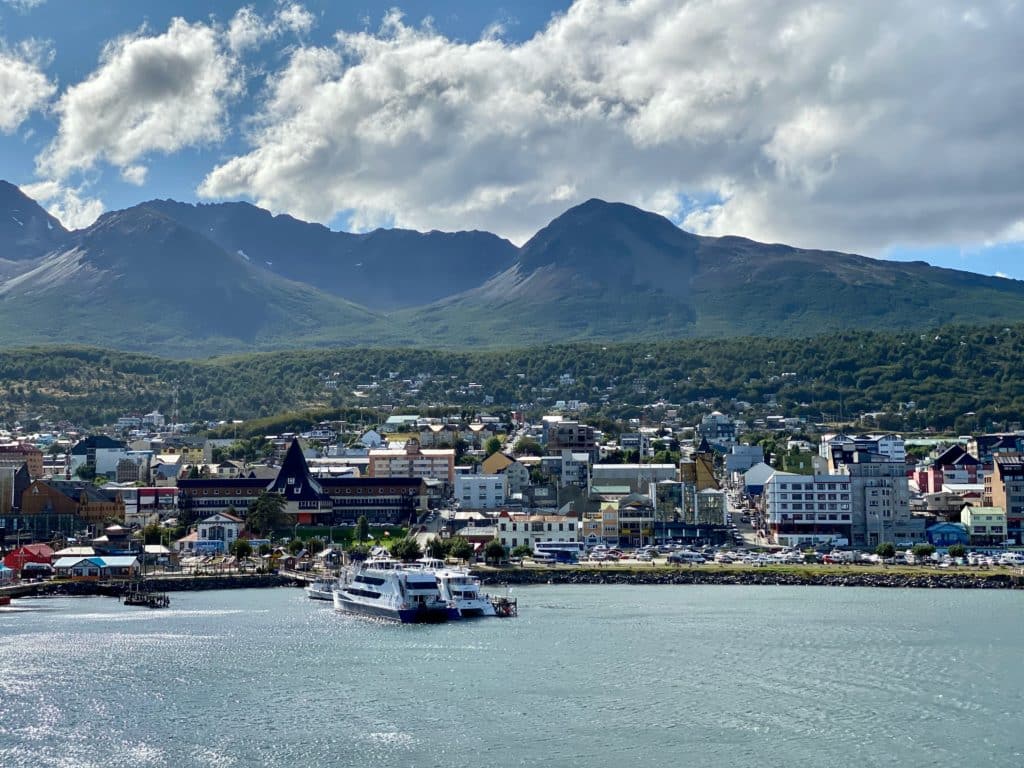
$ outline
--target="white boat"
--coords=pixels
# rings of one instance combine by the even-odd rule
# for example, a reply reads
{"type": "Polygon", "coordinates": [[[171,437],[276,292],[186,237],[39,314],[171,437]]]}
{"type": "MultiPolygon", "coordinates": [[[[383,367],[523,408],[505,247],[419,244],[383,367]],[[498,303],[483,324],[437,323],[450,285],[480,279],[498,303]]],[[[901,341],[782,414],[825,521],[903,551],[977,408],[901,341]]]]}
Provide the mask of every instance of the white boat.
{"type": "Polygon", "coordinates": [[[334,588],[337,583],[337,579],[333,578],[318,578],[306,586],[305,590],[309,598],[317,600],[333,601],[333,592],[334,588]]]}
{"type": "Polygon", "coordinates": [[[489,596],[480,592],[480,581],[465,569],[449,567],[441,559],[421,558],[416,564],[423,570],[434,574],[441,598],[456,607],[459,618],[482,617],[492,617],[497,616],[494,604],[489,596]]]}
{"type": "Polygon", "coordinates": [[[389,558],[371,558],[348,569],[333,590],[333,601],[335,610],[407,623],[436,623],[459,617],[458,610],[452,605],[441,599],[436,578],[432,572],[409,566],[389,558]]]}

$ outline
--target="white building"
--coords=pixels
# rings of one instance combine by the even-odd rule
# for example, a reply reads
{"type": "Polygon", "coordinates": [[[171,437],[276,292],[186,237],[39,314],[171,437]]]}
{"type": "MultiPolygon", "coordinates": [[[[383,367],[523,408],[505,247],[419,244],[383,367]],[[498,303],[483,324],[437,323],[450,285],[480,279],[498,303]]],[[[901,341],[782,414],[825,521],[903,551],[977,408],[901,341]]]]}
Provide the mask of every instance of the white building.
{"type": "Polygon", "coordinates": [[[849,542],[852,538],[853,516],[853,505],[850,476],[835,474],[806,476],[775,471],[765,482],[764,491],[766,525],[776,544],[787,546],[849,542]]]}
{"type": "Polygon", "coordinates": [[[559,542],[574,543],[578,542],[578,521],[575,517],[556,515],[514,515],[503,511],[497,518],[496,526],[498,539],[508,551],[523,544],[532,548],[539,542],[559,542]]]}
{"type": "Polygon", "coordinates": [[[508,480],[505,474],[488,475],[472,474],[464,475],[460,474],[455,476],[455,497],[463,509],[494,509],[504,505],[508,496],[508,480]]]}

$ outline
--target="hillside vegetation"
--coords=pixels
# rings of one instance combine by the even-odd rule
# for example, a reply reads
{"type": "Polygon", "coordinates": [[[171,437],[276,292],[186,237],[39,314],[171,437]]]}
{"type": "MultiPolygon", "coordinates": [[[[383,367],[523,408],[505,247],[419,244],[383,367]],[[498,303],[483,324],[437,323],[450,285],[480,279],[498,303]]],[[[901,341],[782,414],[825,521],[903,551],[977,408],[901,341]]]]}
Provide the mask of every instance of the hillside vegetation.
{"type": "Polygon", "coordinates": [[[1019,421],[1024,410],[1024,325],[982,327],[949,326],[923,333],[840,332],[806,339],[750,338],[621,344],[565,344],[495,352],[460,353],[404,349],[352,349],[281,352],[185,361],[89,348],[33,347],[0,353],[0,421],[64,418],[80,424],[107,423],[126,413],[144,413],[155,408],[182,421],[261,418],[302,410],[310,423],[328,410],[342,418],[374,420],[367,414],[383,407],[416,412],[447,405],[474,411],[517,407],[550,408],[556,400],[578,399],[591,405],[591,417],[638,415],[642,406],[664,400],[698,414],[711,406],[732,409],[734,399],[759,405],[774,397],[779,404],[770,411],[817,420],[849,420],[867,412],[878,412],[877,425],[887,429],[976,429],[1019,421]]]}

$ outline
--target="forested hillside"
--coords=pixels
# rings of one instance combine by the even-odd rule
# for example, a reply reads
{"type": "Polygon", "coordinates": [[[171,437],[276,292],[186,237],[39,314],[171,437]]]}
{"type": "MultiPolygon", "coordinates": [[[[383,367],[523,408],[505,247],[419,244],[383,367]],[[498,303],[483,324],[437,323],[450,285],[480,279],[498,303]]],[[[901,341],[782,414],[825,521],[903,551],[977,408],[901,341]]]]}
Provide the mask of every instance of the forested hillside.
{"type": "Polygon", "coordinates": [[[1024,409],[1024,326],[948,327],[923,333],[842,332],[806,339],[692,340],[643,344],[570,344],[496,352],[458,353],[415,350],[342,350],[282,352],[194,361],[173,360],[87,348],[29,348],[0,353],[0,421],[64,418],[84,425],[109,422],[126,413],[143,413],[155,408],[182,421],[248,419],[313,408],[351,408],[423,410],[430,406],[452,405],[474,410],[501,410],[516,406],[543,410],[559,400],[577,399],[589,403],[595,416],[629,414],[659,400],[682,405],[695,413],[712,406],[734,410],[733,400],[750,402],[757,410],[829,420],[849,420],[867,412],[881,412],[878,425],[894,429],[977,429],[1021,420],[1024,409]],[[778,407],[761,407],[774,396],[778,407]]]}

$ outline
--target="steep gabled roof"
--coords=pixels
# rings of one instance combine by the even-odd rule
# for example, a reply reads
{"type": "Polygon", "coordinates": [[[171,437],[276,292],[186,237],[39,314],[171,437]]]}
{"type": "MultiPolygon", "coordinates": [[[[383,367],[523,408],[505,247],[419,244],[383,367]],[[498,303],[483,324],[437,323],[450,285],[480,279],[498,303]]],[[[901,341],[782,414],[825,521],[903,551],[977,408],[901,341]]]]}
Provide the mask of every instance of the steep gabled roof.
{"type": "Polygon", "coordinates": [[[300,445],[297,439],[293,438],[276,477],[267,487],[267,491],[279,493],[289,501],[316,501],[325,499],[326,495],[320,483],[311,475],[300,445]]]}
{"type": "Polygon", "coordinates": [[[952,445],[935,459],[935,464],[941,466],[966,466],[977,465],[980,463],[977,459],[967,452],[960,445],[952,445]]]}

